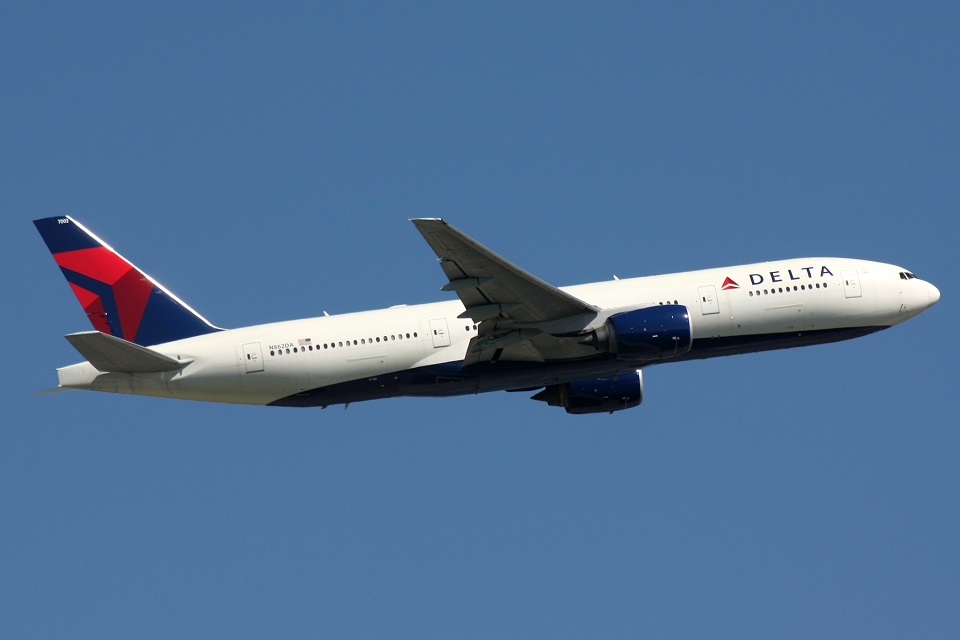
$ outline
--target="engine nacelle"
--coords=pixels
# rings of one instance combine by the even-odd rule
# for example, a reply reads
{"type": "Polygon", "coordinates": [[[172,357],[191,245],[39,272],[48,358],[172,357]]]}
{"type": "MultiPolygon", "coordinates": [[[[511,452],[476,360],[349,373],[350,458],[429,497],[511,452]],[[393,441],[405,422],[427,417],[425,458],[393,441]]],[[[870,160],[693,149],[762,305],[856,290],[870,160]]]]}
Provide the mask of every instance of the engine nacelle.
{"type": "Polygon", "coordinates": [[[687,353],[692,345],[692,331],[688,309],[682,305],[659,305],[616,314],[607,319],[604,325],[593,332],[582,342],[593,346],[599,351],[616,354],[620,359],[657,360],[675,357],[687,353]]]}
{"type": "Polygon", "coordinates": [[[632,373],[613,377],[551,385],[531,398],[546,402],[551,406],[561,406],[570,414],[610,413],[640,405],[643,399],[643,387],[642,372],[638,370],[632,373]]]}

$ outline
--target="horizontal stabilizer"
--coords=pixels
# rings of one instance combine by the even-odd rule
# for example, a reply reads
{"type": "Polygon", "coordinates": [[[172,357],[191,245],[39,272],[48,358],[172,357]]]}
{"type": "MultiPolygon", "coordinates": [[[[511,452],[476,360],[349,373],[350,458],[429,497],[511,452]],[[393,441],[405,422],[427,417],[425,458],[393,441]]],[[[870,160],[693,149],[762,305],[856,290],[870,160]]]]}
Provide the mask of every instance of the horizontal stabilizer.
{"type": "Polygon", "coordinates": [[[65,337],[89,363],[102,372],[142,373],[176,371],[187,365],[190,361],[179,361],[152,350],[122,339],[97,331],[70,334],[65,337]]]}
{"type": "Polygon", "coordinates": [[[65,387],[58,387],[50,389],[35,392],[31,395],[36,396],[53,395],[51,394],[59,393],[65,391],[72,391],[72,389],[65,387]]]}

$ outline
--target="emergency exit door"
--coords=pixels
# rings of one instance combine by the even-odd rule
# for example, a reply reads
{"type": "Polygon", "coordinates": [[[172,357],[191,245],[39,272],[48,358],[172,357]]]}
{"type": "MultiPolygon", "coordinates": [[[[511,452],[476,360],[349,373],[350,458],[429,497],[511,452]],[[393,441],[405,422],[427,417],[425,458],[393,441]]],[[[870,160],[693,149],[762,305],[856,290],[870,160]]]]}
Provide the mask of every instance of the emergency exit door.
{"type": "Polygon", "coordinates": [[[264,370],[261,348],[260,343],[249,343],[243,345],[243,359],[247,373],[259,372],[264,370]]]}
{"type": "Polygon", "coordinates": [[[435,348],[450,346],[450,338],[446,320],[442,318],[438,319],[433,319],[429,321],[430,329],[432,336],[433,344],[435,348]]]}
{"type": "Polygon", "coordinates": [[[843,270],[841,274],[844,286],[845,298],[858,298],[862,296],[862,294],[857,270],[843,270]]]}
{"type": "Polygon", "coordinates": [[[720,309],[715,287],[711,285],[709,286],[702,286],[698,288],[698,292],[699,296],[703,315],[718,314],[720,309]]]}

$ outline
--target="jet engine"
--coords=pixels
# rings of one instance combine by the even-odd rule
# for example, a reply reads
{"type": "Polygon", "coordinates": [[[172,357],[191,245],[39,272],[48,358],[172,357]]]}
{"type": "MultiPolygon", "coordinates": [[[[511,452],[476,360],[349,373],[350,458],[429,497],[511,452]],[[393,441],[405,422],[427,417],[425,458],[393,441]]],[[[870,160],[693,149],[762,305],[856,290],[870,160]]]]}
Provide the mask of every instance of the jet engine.
{"type": "Polygon", "coordinates": [[[604,325],[593,331],[580,342],[592,346],[602,352],[616,354],[619,358],[633,360],[657,360],[675,357],[687,353],[692,345],[692,332],[688,309],[682,305],[659,305],[616,314],[607,319],[604,325]]]}
{"type": "Polygon", "coordinates": [[[566,383],[548,386],[542,391],[533,396],[532,399],[546,402],[549,406],[561,406],[570,414],[610,413],[640,405],[643,398],[643,387],[642,372],[638,370],[632,373],[624,374],[616,377],[566,383]]]}

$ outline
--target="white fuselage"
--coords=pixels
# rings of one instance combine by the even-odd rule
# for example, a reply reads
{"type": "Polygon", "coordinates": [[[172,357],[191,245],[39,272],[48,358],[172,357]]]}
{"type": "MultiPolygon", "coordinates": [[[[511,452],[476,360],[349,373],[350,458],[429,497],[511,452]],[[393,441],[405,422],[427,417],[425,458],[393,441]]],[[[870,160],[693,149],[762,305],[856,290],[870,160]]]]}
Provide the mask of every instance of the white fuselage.
{"type": "MultiPolygon", "coordinates": [[[[190,363],[179,371],[147,374],[102,373],[86,362],[59,369],[61,386],[141,395],[233,403],[315,406],[402,395],[451,395],[500,389],[527,388],[618,373],[650,364],[584,354],[574,359],[515,362],[461,370],[471,339],[478,335],[474,321],[457,318],[465,309],[458,299],[452,301],[249,326],[152,346],[153,351],[190,363]]],[[[842,258],[806,258],[562,287],[564,291],[601,309],[631,309],[674,303],[688,307],[694,346],[681,360],[827,342],[853,337],[898,324],[922,312],[940,298],[937,288],[894,265],[842,258]]]]}

